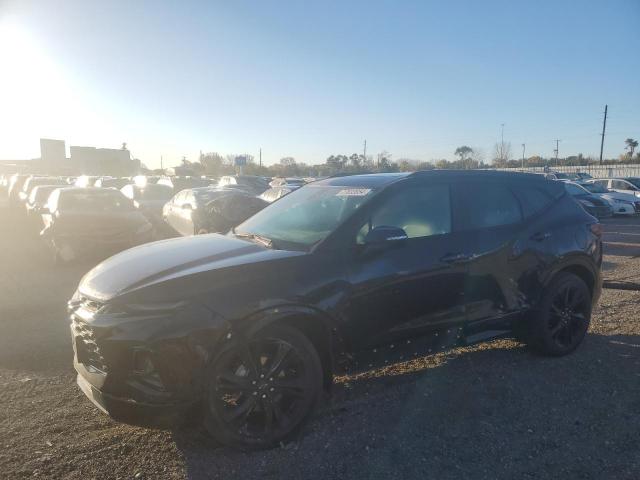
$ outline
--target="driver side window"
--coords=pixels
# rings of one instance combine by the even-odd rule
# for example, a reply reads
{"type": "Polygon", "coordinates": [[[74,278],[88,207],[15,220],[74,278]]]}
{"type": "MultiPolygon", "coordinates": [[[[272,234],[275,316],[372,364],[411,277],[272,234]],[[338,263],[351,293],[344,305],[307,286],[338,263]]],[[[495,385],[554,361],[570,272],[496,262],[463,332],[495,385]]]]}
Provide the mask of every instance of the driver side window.
{"type": "Polygon", "coordinates": [[[369,231],[378,226],[391,226],[403,229],[409,238],[417,238],[451,233],[451,211],[449,187],[445,185],[428,185],[420,187],[409,187],[396,193],[376,209],[365,223],[359,230],[356,237],[356,244],[363,244],[365,238],[369,231]]]}

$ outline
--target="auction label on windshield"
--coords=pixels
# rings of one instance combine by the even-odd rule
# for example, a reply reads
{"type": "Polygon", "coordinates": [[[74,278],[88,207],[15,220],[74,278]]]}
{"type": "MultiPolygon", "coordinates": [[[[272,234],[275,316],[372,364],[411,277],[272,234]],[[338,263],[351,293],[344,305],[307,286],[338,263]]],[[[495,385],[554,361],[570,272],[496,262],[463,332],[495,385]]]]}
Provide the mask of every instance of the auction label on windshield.
{"type": "Polygon", "coordinates": [[[350,189],[343,189],[339,191],[336,195],[339,196],[364,196],[368,194],[371,190],[372,189],[365,189],[354,188],[350,189]]]}

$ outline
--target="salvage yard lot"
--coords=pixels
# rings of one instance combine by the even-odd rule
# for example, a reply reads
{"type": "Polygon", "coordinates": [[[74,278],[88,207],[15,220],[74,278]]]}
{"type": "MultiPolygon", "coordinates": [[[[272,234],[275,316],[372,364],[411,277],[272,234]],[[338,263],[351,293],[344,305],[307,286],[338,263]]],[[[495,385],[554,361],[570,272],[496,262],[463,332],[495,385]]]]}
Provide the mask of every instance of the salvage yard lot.
{"type": "MultiPolygon", "coordinates": [[[[326,401],[299,440],[269,451],[244,453],[216,446],[196,425],[172,429],[156,429],[117,424],[94,408],[76,387],[65,304],[91,263],[53,267],[34,231],[4,210],[0,211],[0,410],[0,478],[10,478],[178,478],[531,478],[640,479],[640,291],[605,289],[593,319],[590,334],[574,355],[558,359],[538,357],[514,341],[503,340],[435,355],[337,378],[333,397],[326,401]]],[[[640,219],[613,219],[605,221],[605,279],[632,287],[633,282],[640,283],[640,219]]]]}

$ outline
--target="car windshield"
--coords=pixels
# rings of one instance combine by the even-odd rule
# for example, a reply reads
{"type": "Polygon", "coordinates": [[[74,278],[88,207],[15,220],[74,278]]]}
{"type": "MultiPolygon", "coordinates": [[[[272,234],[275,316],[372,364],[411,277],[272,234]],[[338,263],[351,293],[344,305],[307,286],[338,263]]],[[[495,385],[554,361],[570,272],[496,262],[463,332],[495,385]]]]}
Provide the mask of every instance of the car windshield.
{"type": "Polygon", "coordinates": [[[598,183],[588,183],[586,184],[585,184],[580,185],[589,191],[589,192],[594,193],[607,193],[610,191],[602,185],[598,183]]]}
{"type": "Polygon", "coordinates": [[[218,189],[205,189],[203,190],[192,190],[195,196],[198,204],[205,204],[211,200],[232,193],[228,190],[218,189]]]}
{"type": "Polygon", "coordinates": [[[246,221],[235,229],[234,233],[244,235],[256,235],[276,241],[282,241],[303,247],[309,247],[324,239],[333,231],[371,196],[373,190],[366,188],[360,188],[318,185],[310,185],[301,188],[283,197],[246,221]]]}
{"type": "Polygon", "coordinates": [[[565,187],[568,193],[573,196],[584,195],[590,193],[582,187],[576,184],[570,183],[565,183],[565,187]]]}
{"type": "Polygon", "coordinates": [[[87,192],[67,192],[59,197],[58,205],[58,209],[63,211],[67,210],[93,212],[127,211],[134,208],[130,201],[123,195],[115,191],[111,191],[107,193],[87,192]]]}

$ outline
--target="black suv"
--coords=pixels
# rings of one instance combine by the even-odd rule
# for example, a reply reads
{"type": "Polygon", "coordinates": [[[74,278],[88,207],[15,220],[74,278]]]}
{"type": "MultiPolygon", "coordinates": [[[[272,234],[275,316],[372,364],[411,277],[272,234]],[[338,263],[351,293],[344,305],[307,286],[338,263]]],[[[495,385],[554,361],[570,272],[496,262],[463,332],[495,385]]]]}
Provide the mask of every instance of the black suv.
{"type": "Polygon", "coordinates": [[[502,336],[515,336],[543,354],[558,356],[572,352],[586,335],[593,305],[601,293],[602,227],[565,190],[564,185],[536,175],[481,171],[436,171],[407,174],[382,174],[334,177],[309,184],[273,203],[224,236],[216,234],[167,240],[133,248],[110,258],[85,275],[69,304],[79,386],[100,409],[122,420],[150,412],[178,411],[191,406],[201,407],[206,428],[223,443],[244,447],[270,446],[288,437],[311,413],[323,391],[331,386],[337,358],[344,353],[395,351],[410,342],[411,355],[424,355],[433,349],[464,345],[502,336]]]}

